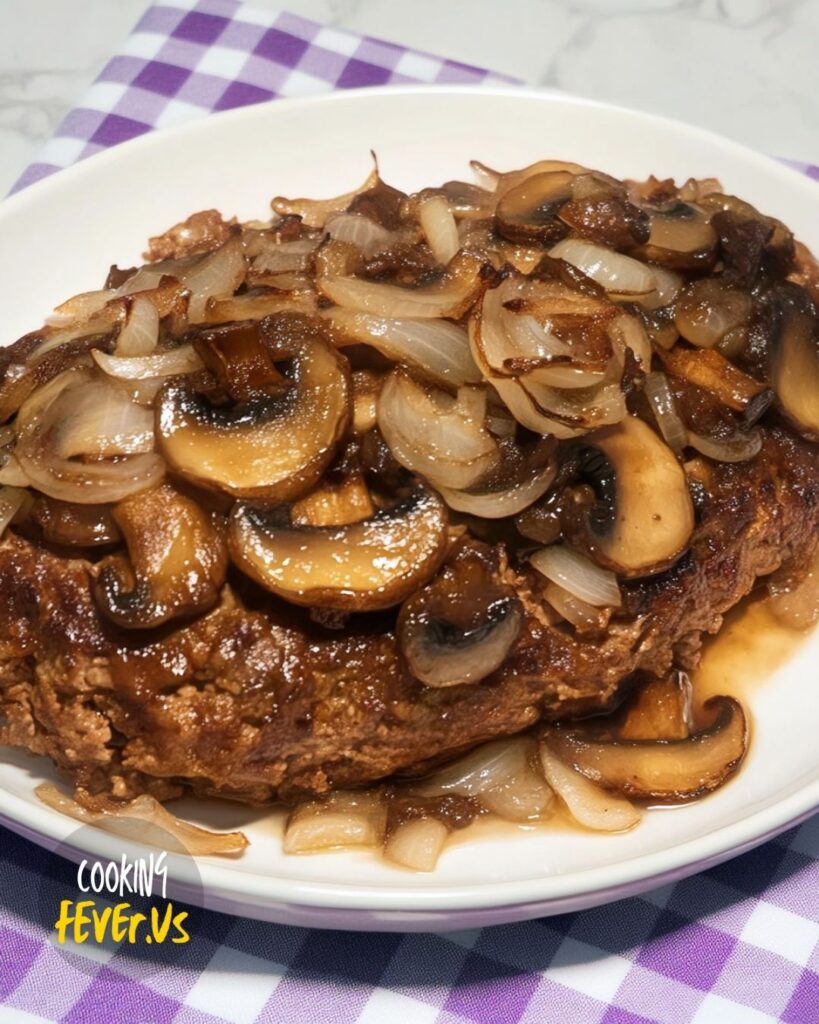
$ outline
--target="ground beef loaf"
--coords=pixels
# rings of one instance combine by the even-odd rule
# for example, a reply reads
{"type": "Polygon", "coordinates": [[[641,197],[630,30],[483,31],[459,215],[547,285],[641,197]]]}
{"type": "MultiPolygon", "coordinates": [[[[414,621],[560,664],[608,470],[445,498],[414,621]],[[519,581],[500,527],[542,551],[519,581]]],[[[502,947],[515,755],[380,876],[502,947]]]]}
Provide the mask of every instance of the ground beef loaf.
{"type": "Polygon", "coordinates": [[[543,718],[560,718],[607,709],[641,673],[658,673],[696,658],[700,635],[718,630],[722,614],[752,589],[755,579],[811,552],[819,530],[819,487],[816,448],[777,427],[765,428],[762,453],[749,463],[702,463],[697,527],[690,551],[668,573],[623,584],[624,603],[603,634],[580,634],[548,617],[536,572],[507,566],[502,549],[492,552],[497,573],[512,582],[526,609],[525,623],[511,656],[497,672],[477,684],[431,689],[413,678],[401,660],[389,619],[352,619],[340,636],[308,623],[271,597],[233,579],[223,589],[218,607],[201,618],[148,634],[116,633],[99,617],[89,588],[94,567],[9,533],[0,548],[0,742],[51,756],[84,799],[99,802],[149,792],[163,800],[189,787],[197,793],[223,795],[254,803],[362,783],[409,771],[495,736],[517,733],[543,718]]]}

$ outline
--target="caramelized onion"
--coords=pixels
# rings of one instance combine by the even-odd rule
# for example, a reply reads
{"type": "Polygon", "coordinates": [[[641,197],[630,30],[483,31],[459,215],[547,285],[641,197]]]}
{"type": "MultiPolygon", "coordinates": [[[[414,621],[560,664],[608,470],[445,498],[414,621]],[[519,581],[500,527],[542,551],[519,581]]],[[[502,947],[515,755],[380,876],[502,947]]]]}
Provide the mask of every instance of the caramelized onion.
{"type": "Polygon", "coordinates": [[[149,452],[154,448],[153,412],[134,403],[120,390],[106,381],[91,381],[72,389],[63,397],[56,400],[53,411],[55,422],[50,442],[57,456],[65,460],[78,455],[100,458],[149,452]]]}
{"type": "Polygon", "coordinates": [[[515,515],[525,509],[545,493],[555,478],[555,466],[548,465],[533,473],[529,479],[517,482],[505,488],[481,490],[478,485],[472,490],[459,490],[442,485],[436,487],[449,507],[460,512],[489,519],[498,519],[515,515]]]}
{"type": "Polygon", "coordinates": [[[113,355],[120,357],[143,357],[151,354],[157,346],[159,327],[159,314],[155,305],[150,299],[143,296],[137,296],[133,300],[124,326],[119,333],[113,355]]]}
{"type": "Polygon", "coordinates": [[[494,194],[472,183],[457,181],[449,181],[442,186],[440,191],[446,198],[450,208],[455,216],[462,221],[481,220],[492,218],[497,200],[494,194]]]}
{"type": "Polygon", "coordinates": [[[773,576],[768,583],[770,609],[779,621],[785,625],[795,629],[807,629],[819,620],[819,544],[806,564],[802,564],[785,568],[773,576]]]}
{"type": "Polygon", "coordinates": [[[540,743],[540,760],[547,781],[577,823],[594,830],[615,832],[629,830],[638,824],[641,818],[640,812],[628,801],[605,792],[555,755],[546,743],[540,743]]]}
{"type": "Polygon", "coordinates": [[[483,286],[481,275],[482,260],[468,253],[461,253],[451,261],[444,276],[434,283],[413,288],[350,277],[319,277],[315,283],[320,292],[338,306],[389,318],[438,318],[445,317],[457,319],[465,314],[477,297],[483,286]]]}
{"type": "Polygon", "coordinates": [[[386,809],[380,793],[370,791],[339,791],[332,792],[325,800],[308,802],[298,806],[289,816],[284,834],[283,849],[286,854],[301,854],[348,846],[372,846],[381,844],[386,824],[386,809]]]}
{"type": "Polygon", "coordinates": [[[88,825],[95,825],[105,831],[132,841],[159,847],[177,853],[199,856],[230,854],[239,852],[248,846],[248,840],[242,832],[218,833],[189,823],[172,814],[150,795],[144,794],[112,810],[92,811],[62,793],[52,783],[42,783],[36,787],[35,792],[39,799],[50,808],[88,825]]]}
{"type": "Polygon", "coordinates": [[[188,317],[191,323],[202,322],[205,318],[207,304],[210,299],[231,296],[244,280],[246,269],[242,244],[239,235],[232,235],[220,248],[200,258],[193,264],[180,273],[180,279],[189,291],[188,317]]]}
{"type": "Polygon", "coordinates": [[[621,597],[615,574],[596,565],[583,555],[564,544],[554,544],[539,549],[530,556],[530,561],[537,571],[581,600],[595,607],[620,607],[621,597]]]}
{"type": "Polygon", "coordinates": [[[753,309],[753,300],[747,292],[727,285],[719,278],[703,278],[689,283],[677,298],[675,313],[675,324],[680,334],[692,344],[702,348],[711,348],[731,333],[749,322],[753,309]]]}
{"type": "Polygon", "coordinates": [[[726,407],[739,412],[745,412],[753,401],[766,389],[765,384],[749,376],[731,364],[720,352],[709,349],[692,349],[681,346],[675,346],[661,357],[668,373],[712,394],[726,407]]]}
{"type": "Polygon", "coordinates": [[[434,870],[449,833],[447,826],[441,821],[433,817],[423,817],[410,820],[399,825],[389,836],[384,847],[384,855],[389,861],[414,870],[427,872],[434,870]]]}
{"type": "Polygon", "coordinates": [[[552,809],[553,793],[533,766],[538,753],[535,742],[528,737],[492,741],[483,745],[424,779],[416,789],[424,795],[455,793],[475,798],[485,807],[507,819],[521,822],[542,818],[552,809]]]}
{"type": "Polygon", "coordinates": [[[473,359],[466,331],[460,326],[442,319],[392,319],[341,308],[333,308],[324,314],[334,341],[339,346],[361,343],[372,346],[388,359],[403,363],[440,382],[452,386],[481,382],[482,376],[473,359]]]}
{"type": "Polygon", "coordinates": [[[330,216],[346,210],[357,196],[371,189],[379,183],[378,169],[374,167],[362,185],[351,192],[326,200],[317,200],[305,198],[291,199],[276,197],[271,202],[272,209],[282,216],[298,216],[305,227],[312,228],[323,228],[330,216]]]}
{"type": "Polygon", "coordinates": [[[550,580],[546,584],[544,595],[547,602],[561,617],[579,629],[596,630],[602,630],[606,626],[608,619],[608,612],[579,598],[573,593],[550,580]]]}
{"type": "Polygon", "coordinates": [[[731,435],[716,437],[710,437],[688,430],[688,444],[707,457],[722,462],[740,462],[749,460],[756,457],[760,452],[762,444],[762,436],[758,428],[750,431],[735,430],[731,435]]]}
{"type": "Polygon", "coordinates": [[[320,245],[320,237],[301,238],[285,242],[280,242],[264,249],[254,257],[252,265],[253,271],[258,274],[273,274],[285,272],[303,271],[309,267],[312,256],[320,245]]]}
{"type": "Polygon", "coordinates": [[[541,160],[518,170],[502,173],[492,169],[478,160],[471,160],[470,165],[484,188],[495,190],[500,195],[531,177],[540,174],[563,172],[575,175],[587,174],[589,169],[576,163],[559,160],[541,160]]]}
{"type": "Polygon", "coordinates": [[[10,455],[0,468],[0,485],[24,488],[29,486],[31,482],[22,469],[19,462],[14,455],[10,455]]]}
{"type": "Polygon", "coordinates": [[[131,296],[141,292],[150,291],[157,288],[162,280],[163,276],[161,269],[157,269],[156,265],[147,264],[128,276],[125,280],[115,291],[115,297],[131,296]]]}
{"type": "Polygon", "coordinates": [[[460,244],[457,226],[447,201],[442,195],[434,195],[421,201],[418,207],[418,217],[430,248],[437,261],[442,264],[447,265],[458,251],[460,244]]]}
{"type": "MultiPolygon", "coordinates": [[[[595,329],[597,316],[609,317],[609,308],[616,313],[618,308],[573,292],[564,286],[508,277],[498,287],[487,291],[469,322],[470,343],[475,361],[515,418],[530,430],[563,438],[575,436],[595,426],[619,421],[626,412],[625,401],[618,383],[591,388],[558,389],[544,383],[539,375],[541,368],[549,365],[561,343],[539,323],[541,317],[551,323],[562,317],[580,318],[588,327],[589,334],[582,336],[578,343],[595,349],[569,358],[587,369],[589,358],[600,359],[599,333],[595,329]],[[538,309],[538,320],[533,323],[529,309],[538,309]]],[[[606,339],[604,367],[612,356],[611,341],[606,339]]]]}
{"type": "Polygon", "coordinates": [[[338,241],[350,243],[360,250],[364,257],[369,259],[390,246],[395,240],[395,234],[389,231],[372,219],[361,214],[351,213],[339,213],[329,218],[324,226],[328,236],[338,241]]]}
{"type": "Polygon", "coordinates": [[[585,275],[604,287],[609,294],[631,298],[647,295],[656,290],[656,283],[651,268],[631,257],[583,239],[569,238],[559,242],[549,250],[549,255],[566,261],[581,270],[585,275]]]}
{"type": "Polygon", "coordinates": [[[100,311],[81,323],[75,323],[59,329],[45,328],[39,333],[41,339],[34,349],[27,356],[26,363],[29,368],[36,366],[47,354],[64,345],[83,340],[97,337],[108,338],[124,322],[126,314],[125,304],[121,301],[108,303],[100,311]]]}
{"type": "Polygon", "coordinates": [[[212,298],[208,300],[203,320],[207,324],[225,324],[238,321],[260,320],[269,315],[285,312],[310,314],[316,312],[316,295],[311,291],[285,290],[263,286],[244,293],[221,299],[212,298]]]}
{"type": "Polygon", "coordinates": [[[647,373],[644,389],[664,439],[675,454],[679,457],[688,443],[688,433],[676,407],[676,402],[665,374],[660,372],[647,373]]]}
{"type": "Polygon", "coordinates": [[[45,323],[50,326],[61,327],[71,324],[85,321],[105,307],[109,301],[117,297],[113,290],[106,289],[81,293],[62,303],[54,309],[53,314],[46,318],[45,323]]]}
{"type": "Polygon", "coordinates": [[[152,355],[128,357],[107,354],[99,349],[92,349],[92,356],[99,367],[107,374],[122,380],[132,380],[136,381],[189,374],[202,369],[203,365],[192,345],[186,344],[174,349],[152,355]]]}
{"type": "Polygon", "coordinates": [[[404,370],[400,368],[390,374],[382,387],[378,401],[378,424],[383,436],[397,460],[411,471],[422,475],[435,484],[445,483],[453,488],[467,488],[487,473],[499,460],[498,445],[484,425],[483,418],[472,417],[464,406],[444,392],[418,383],[404,370]]]}
{"type": "Polygon", "coordinates": [[[16,457],[29,482],[45,494],[61,500],[86,504],[96,504],[118,501],[131,494],[155,485],[164,475],[164,462],[154,453],[137,454],[123,458],[89,462],[77,462],[59,456],[52,447],[54,425],[70,414],[71,391],[88,382],[88,371],[83,368],[74,368],[61,375],[30,397],[21,409],[18,418],[19,431],[16,457]]]}

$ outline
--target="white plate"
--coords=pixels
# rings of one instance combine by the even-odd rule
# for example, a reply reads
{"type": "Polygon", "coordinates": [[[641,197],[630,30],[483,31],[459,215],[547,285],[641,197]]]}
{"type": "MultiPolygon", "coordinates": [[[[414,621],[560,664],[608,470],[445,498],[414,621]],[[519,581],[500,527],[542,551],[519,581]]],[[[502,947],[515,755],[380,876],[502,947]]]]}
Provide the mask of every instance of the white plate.
{"type": "MultiPolygon", "coordinates": [[[[468,175],[470,157],[507,170],[547,156],[574,160],[622,176],[719,176],[726,188],[782,219],[819,253],[819,189],[816,184],[767,158],[700,130],[647,115],[555,95],[516,90],[421,87],[364,90],[249,107],[139,139],[66,170],[0,205],[0,264],[3,268],[3,344],[38,326],[54,304],[77,292],[99,287],[111,262],[126,266],[136,262],[147,238],[195,210],[212,206],[244,219],[264,215],[272,194],[334,195],[357,185],[370,170],[370,149],[376,150],[385,180],[406,190],[468,175]]],[[[401,930],[463,927],[516,920],[595,905],[694,872],[760,842],[819,807],[816,666],[819,636],[814,635],[780,671],[748,695],[755,727],[751,755],[736,780],[706,800],[684,809],[651,812],[639,829],[620,837],[544,828],[527,833],[501,828],[453,843],[432,875],[414,874],[388,866],[364,850],[293,858],[281,854],[279,820],[234,805],[189,805],[200,820],[244,827],[253,844],[239,860],[199,859],[198,863],[210,906],[238,914],[314,926],[401,930]]],[[[33,785],[52,774],[43,760],[4,751],[0,768],[0,808],[7,825],[46,845],[67,838],[76,825],[36,802],[33,785]]],[[[118,857],[124,843],[101,832],[85,830],[84,851],[118,857]]],[[[172,875],[183,886],[190,865],[173,862],[172,875]]]]}

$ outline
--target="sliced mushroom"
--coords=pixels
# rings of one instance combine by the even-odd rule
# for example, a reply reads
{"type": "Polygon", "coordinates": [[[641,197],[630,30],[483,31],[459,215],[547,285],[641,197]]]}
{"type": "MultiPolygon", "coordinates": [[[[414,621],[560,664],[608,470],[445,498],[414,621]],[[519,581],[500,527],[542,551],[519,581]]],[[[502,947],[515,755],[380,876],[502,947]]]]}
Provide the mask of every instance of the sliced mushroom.
{"type": "Polygon", "coordinates": [[[442,502],[433,492],[419,486],[406,498],[392,508],[380,510],[368,519],[351,525],[334,527],[294,526],[286,510],[257,508],[241,502],[234,507],[229,528],[229,546],[234,562],[262,586],[293,604],[351,611],[381,610],[399,603],[431,577],[442,563],[448,544],[446,512],[442,502]]]}
{"type": "Polygon", "coordinates": [[[781,289],[771,295],[770,301],[774,314],[774,330],[769,342],[769,374],[780,409],[802,435],[813,441],[819,441],[819,334],[816,328],[816,320],[804,306],[802,299],[803,294],[781,289]]]}
{"type": "Polygon", "coordinates": [[[118,625],[128,629],[155,627],[173,618],[204,611],[215,604],[226,574],[228,558],[222,529],[194,502],[166,483],[126,499],[114,507],[113,516],[126,541],[129,556],[117,554],[98,563],[94,591],[99,610],[118,625]]]}
{"type": "Polygon", "coordinates": [[[309,490],[327,468],[351,420],[351,387],[346,362],[317,333],[308,333],[307,321],[294,315],[263,320],[257,329],[266,333],[282,359],[290,356],[290,366],[284,373],[292,386],[282,395],[260,395],[238,404],[218,406],[184,382],[167,385],[158,397],[157,416],[159,444],[166,458],[177,472],[202,487],[224,491],[235,496],[284,501],[293,499],[309,490]]]}
{"type": "Polygon", "coordinates": [[[599,430],[585,438],[580,453],[580,472],[595,490],[598,499],[591,507],[580,504],[567,509],[565,527],[571,540],[586,549],[595,562],[627,577],[650,575],[672,565],[688,546],[694,527],[693,505],[684,472],[671,450],[647,424],[635,417],[627,416],[617,425],[599,430]]]}
{"type": "Polygon", "coordinates": [[[523,618],[520,603],[511,588],[498,580],[494,556],[477,547],[463,546],[434,579],[405,602],[399,615],[397,631],[401,649],[414,676],[429,686],[442,687],[477,682],[494,672],[505,661],[519,634],[523,618]]]}
{"type": "Polygon", "coordinates": [[[684,739],[656,740],[597,740],[581,727],[554,725],[544,730],[544,742],[553,753],[588,779],[610,790],[628,797],[673,802],[684,802],[695,799],[719,787],[735,772],[747,752],[748,728],[744,713],[738,702],[728,697],[713,697],[703,707],[712,717],[708,726],[684,739]]]}
{"type": "Polygon", "coordinates": [[[624,188],[601,179],[598,175],[592,173],[574,177],[571,200],[560,207],[559,218],[571,228],[575,235],[620,250],[626,250],[646,241],[649,236],[649,220],[647,214],[628,200],[624,188]]]}
{"type": "Polygon", "coordinates": [[[526,244],[539,243],[553,243],[568,234],[568,228],[557,216],[561,206],[571,198],[574,175],[566,171],[546,171],[527,178],[504,193],[499,200],[495,213],[497,229],[502,236],[512,241],[526,244]]]}
{"type": "Polygon", "coordinates": [[[116,543],[122,537],[112,514],[113,505],[85,505],[61,501],[53,498],[42,496],[36,502],[32,511],[32,517],[42,530],[44,538],[51,543],[85,547],[92,547],[116,543]]]}
{"type": "Polygon", "coordinates": [[[649,240],[634,253],[641,258],[674,269],[699,269],[711,267],[715,261],[718,239],[717,233],[710,223],[710,212],[688,203],[676,202],[658,210],[648,209],[650,228],[649,240]]]}

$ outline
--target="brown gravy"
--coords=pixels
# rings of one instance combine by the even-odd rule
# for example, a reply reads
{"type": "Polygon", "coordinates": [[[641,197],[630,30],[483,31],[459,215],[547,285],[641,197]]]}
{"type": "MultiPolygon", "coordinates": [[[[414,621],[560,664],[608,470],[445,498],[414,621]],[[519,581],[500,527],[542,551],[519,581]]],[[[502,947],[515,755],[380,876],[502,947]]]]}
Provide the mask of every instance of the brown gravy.
{"type": "MultiPolygon", "coordinates": [[[[765,684],[811,635],[811,630],[799,630],[783,624],[772,614],[764,590],[748,597],[727,613],[719,633],[704,642],[701,664],[691,676],[695,707],[699,707],[710,697],[720,695],[734,696],[742,702],[748,715],[747,697],[754,688],[765,684]]],[[[581,832],[586,830],[573,820],[564,807],[556,800],[554,814],[542,820],[519,824],[503,820],[492,814],[482,816],[461,832],[452,833],[447,841],[447,847],[484,838],[501,837],[512,832],[581,832]]],[[[647,802],[644,807],[671,810],[687,805],[660,805],[647,802]]]]}
{"type": "Polygon", "coordinates": [[[796,651],[812,633],[783,625],[771,612],[765,593],[761,592],[748,597],[728,613],[718,634],[704,642],[701,664],[692,675],[695,701],[700,704],[711,696],[722,694],[733,696],[742,701],[754,687],[763,685],[796,651]]]}

